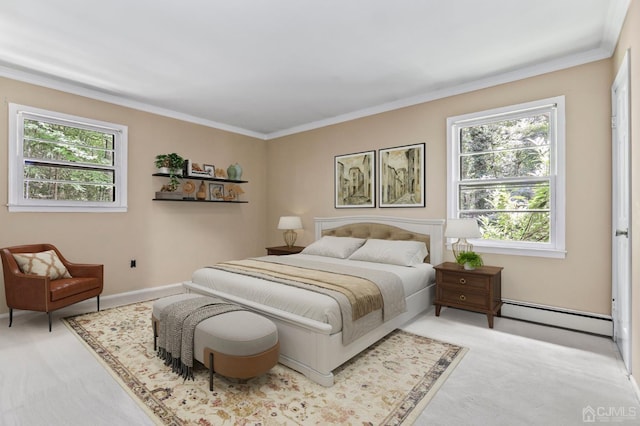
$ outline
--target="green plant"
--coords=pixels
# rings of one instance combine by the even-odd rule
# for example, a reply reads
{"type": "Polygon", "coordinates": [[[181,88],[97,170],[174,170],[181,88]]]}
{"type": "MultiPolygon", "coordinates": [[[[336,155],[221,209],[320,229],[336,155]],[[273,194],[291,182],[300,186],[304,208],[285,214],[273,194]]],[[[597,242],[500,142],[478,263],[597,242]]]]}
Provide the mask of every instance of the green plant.
{"type": "Polygon", "coordinates": [[[155,161],[155,165],[157,168],[161,168],[165,167],[171,170],[179,170],[183,169],[184,163],[185,160],[177,153],[172,153],[168,154],[160,154],[156,156],[155,161]]]}
{"type": "Polygon", "coordinates": [[[154,163],[157,168],[161,168],[165,167],[169,170],[169,174],[170,180],[167,186],[171,192],[175,191],[179,187],[179,182],[176,174],[178,171],[183,170],[185,160],[177,153],[172,153],[168,154],[158,154],[155,159],[154,163]]]}
{"type": "Polygon", "coordinates": [[[483,261],[480,255],[472,251],[466,251],[458,254],[456,261],[458,264],[463,265],[467,264],[470,267],[475,268],[483,266],[483,261]]]}

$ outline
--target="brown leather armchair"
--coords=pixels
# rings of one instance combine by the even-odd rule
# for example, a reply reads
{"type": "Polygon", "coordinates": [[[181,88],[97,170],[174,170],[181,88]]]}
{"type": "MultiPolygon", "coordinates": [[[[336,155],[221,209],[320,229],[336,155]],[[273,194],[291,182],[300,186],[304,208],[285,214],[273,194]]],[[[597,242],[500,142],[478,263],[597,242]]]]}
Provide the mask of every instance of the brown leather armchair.
{"type": "Polygon", "coordinates": [[[48,244],[31,244],[4,248],[0,250],[3,268],[6,303],[10,310],[9,327],[12,325],[13,309],[18,309],[47,312],[49,319],[49,329],[51,333],[52,322],[51,311],[97,296],[97,310],[100,310],[100,295],[103,289],[103,264],[84,264],[72,263],[65,259],[55,246],[48,244]],[[60,260],[67,269],[71,277],[52,280],[49,277],[23,273],[12,254],[17,253],[37,253],[49,250],[54,250],[60,260]]]}

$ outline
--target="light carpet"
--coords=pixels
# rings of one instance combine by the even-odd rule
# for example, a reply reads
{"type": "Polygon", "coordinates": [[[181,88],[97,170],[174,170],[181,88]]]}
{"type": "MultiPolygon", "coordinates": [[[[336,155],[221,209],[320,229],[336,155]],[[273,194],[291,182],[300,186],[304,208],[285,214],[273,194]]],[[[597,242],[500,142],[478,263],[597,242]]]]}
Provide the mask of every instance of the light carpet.
{"type": "Polygon", "coordinates": [[[319,385],[279,363],[269,373],[242,383],[216,375],[214,379],[214,392],[209,391],[207,369],[197,362],[194,369],[194,380],[184,381],[159,359],[153,349],[153,335],[151,323],[152,301],[148,301],[68,318],[64,322],[87,346],[120,383],[142,406],[156,423],[171,425],[304,425],[312,424],[403,425],[412,424],[466,352],[465,348],[399,330],[395,331],[334,371],[336,384],[328,388],[319,385]]]}

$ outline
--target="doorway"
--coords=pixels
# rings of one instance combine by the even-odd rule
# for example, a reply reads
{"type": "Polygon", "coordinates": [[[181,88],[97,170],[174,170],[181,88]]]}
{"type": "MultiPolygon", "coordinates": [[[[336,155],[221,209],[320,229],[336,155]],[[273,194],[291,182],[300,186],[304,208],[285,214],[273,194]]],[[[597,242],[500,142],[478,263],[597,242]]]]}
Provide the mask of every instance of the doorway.
{"type": "Polygon", "coordinates": [[[631,374],[631,270],[630,241],[631,237],[630,220],[630,171],[629,92],[630,88],[629,77],[629,52],[627,51],[611,89],[612,103],[612,251],[612,315],[614,330],[613,337],[619,349],[627,370],[631,374]]]}

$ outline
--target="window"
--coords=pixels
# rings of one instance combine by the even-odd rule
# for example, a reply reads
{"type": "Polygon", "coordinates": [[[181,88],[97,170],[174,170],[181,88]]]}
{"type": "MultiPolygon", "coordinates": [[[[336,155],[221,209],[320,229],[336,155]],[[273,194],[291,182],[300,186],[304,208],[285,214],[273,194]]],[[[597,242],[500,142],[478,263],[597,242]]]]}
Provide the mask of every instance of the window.
{"type": "Polygon", "coordinates": [[[15,104],[9,104],[9,211],[15,211],[120,212],[127,210],[126,180],[127,160],[127,127],[15,104]]]}
{"type": "Polygon", "coordinates": [[[447,122],[448,156],[448,218],[477,218],[483,237],[472,242],[479,252],[514,254],[563,258],[565,254],[564,229],[565,214],[564,173],[564,97],[557,97],[529,103],[448,118],[447,122]]]}

